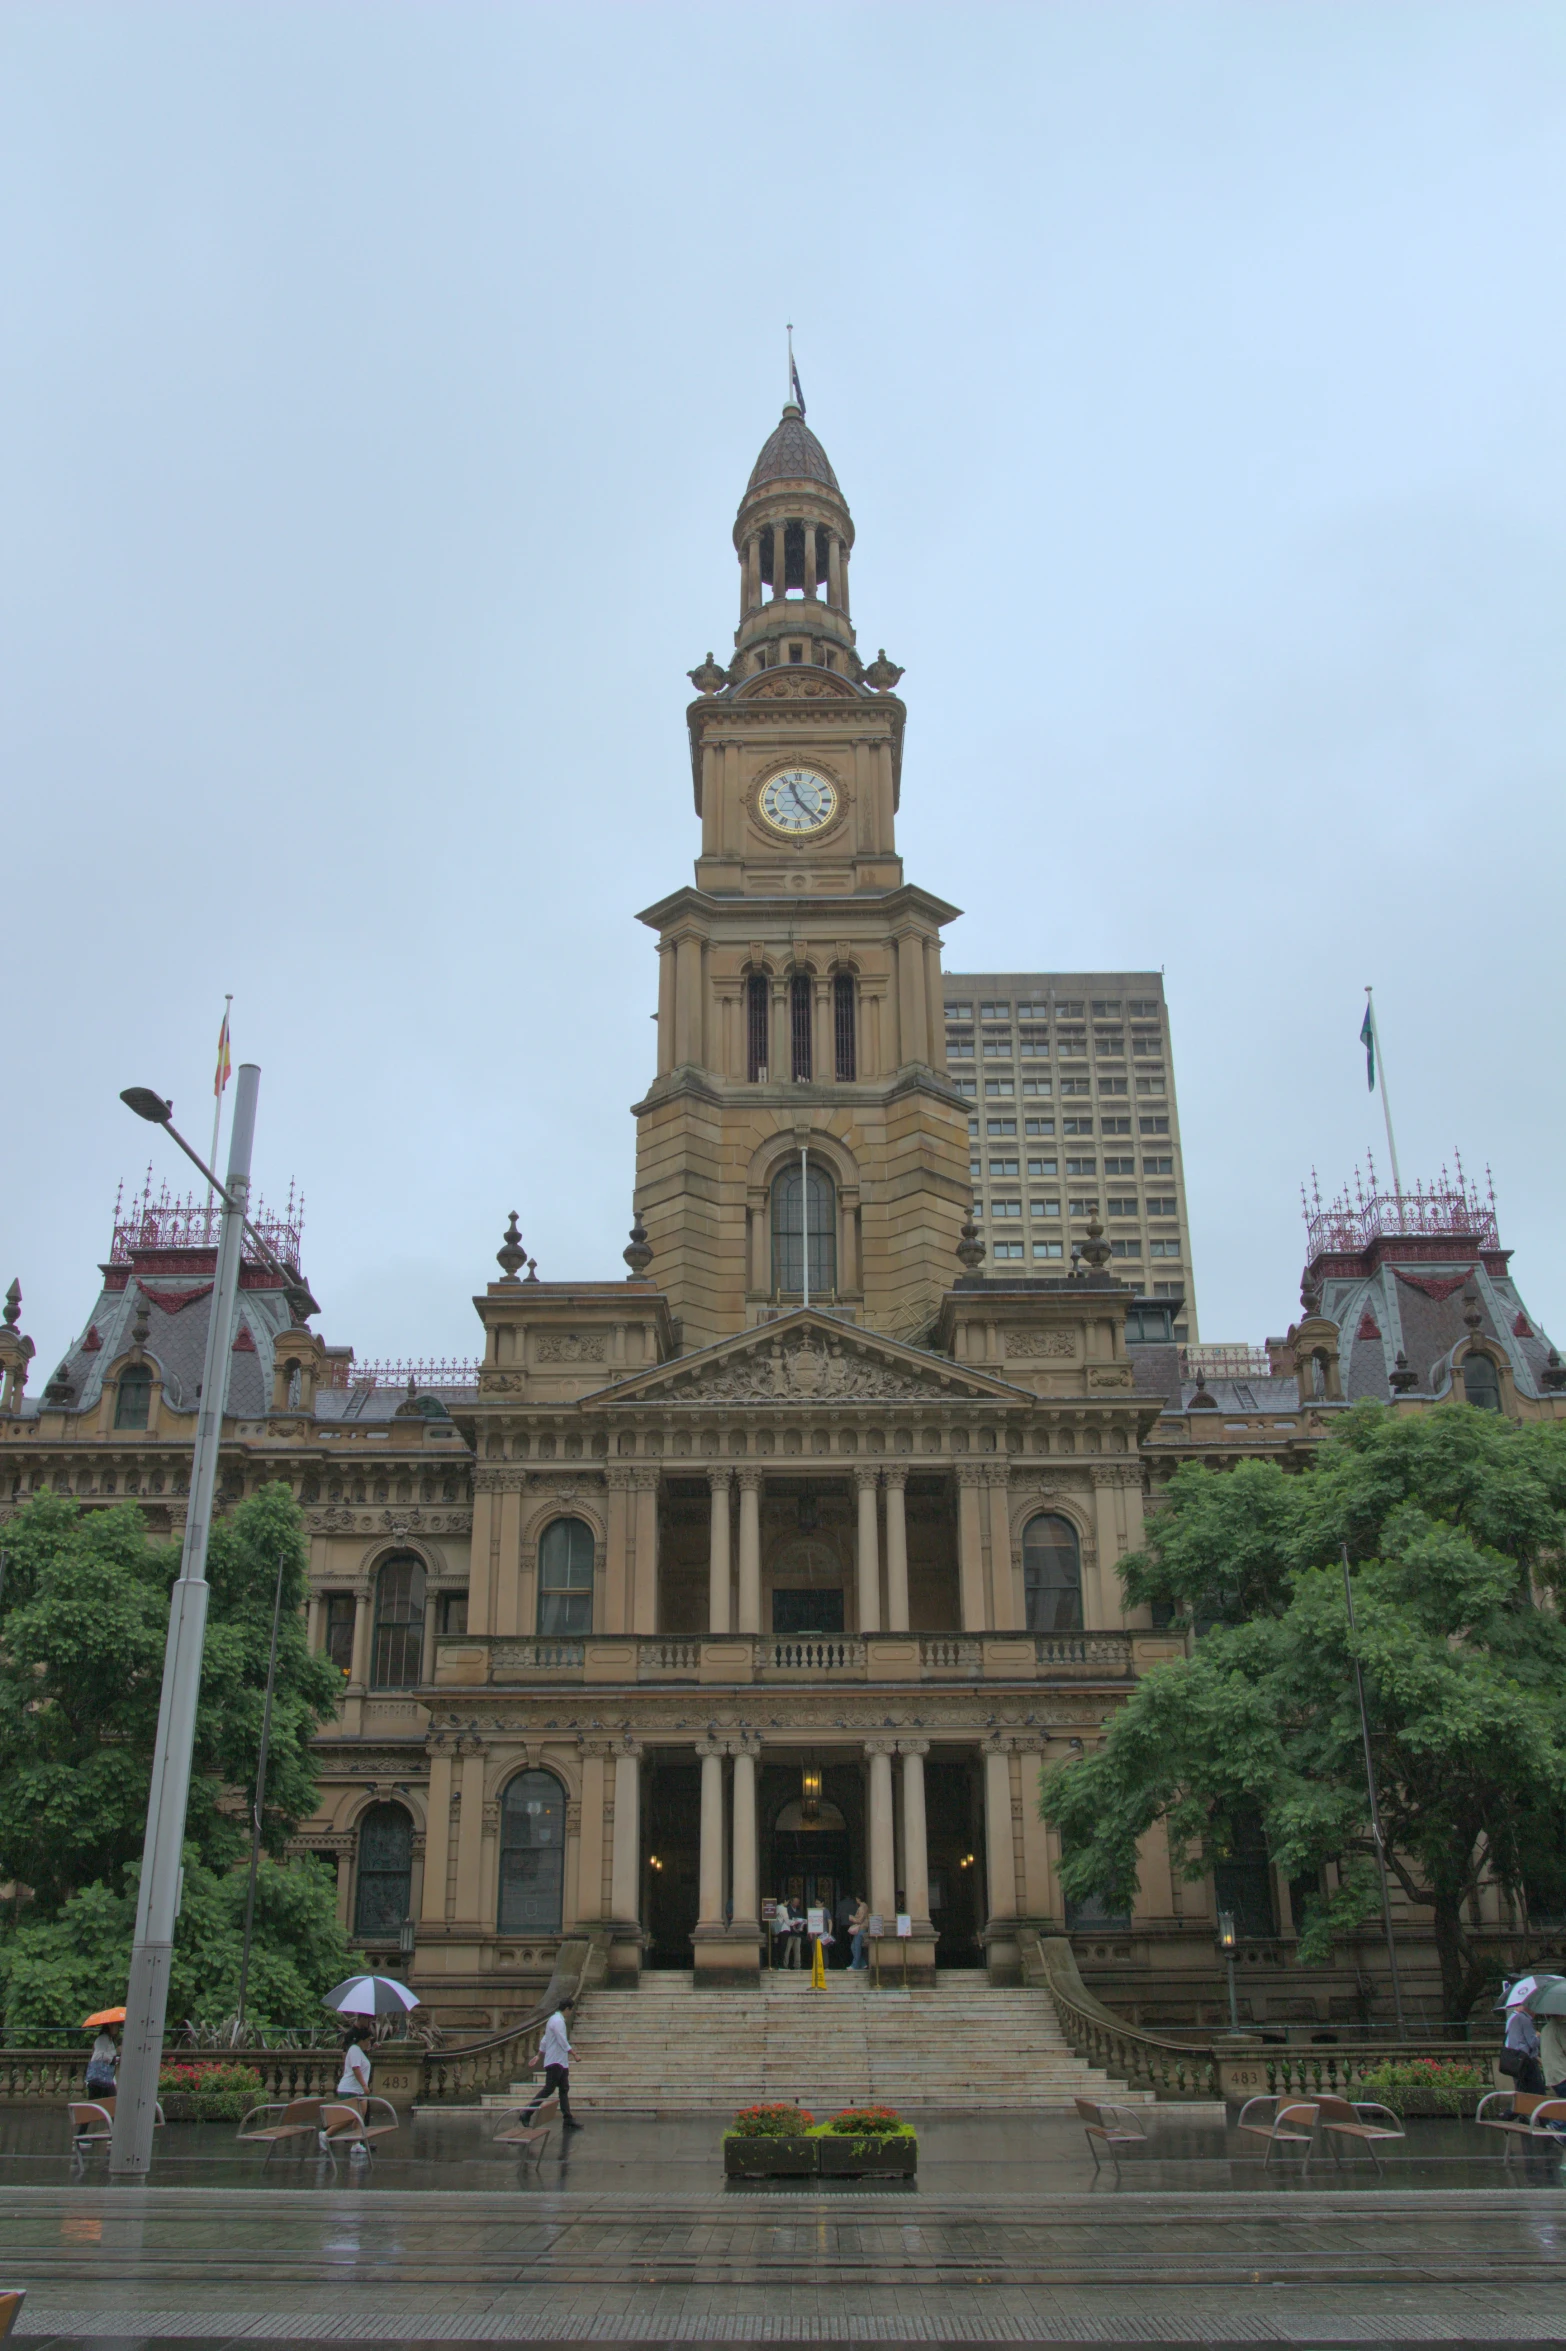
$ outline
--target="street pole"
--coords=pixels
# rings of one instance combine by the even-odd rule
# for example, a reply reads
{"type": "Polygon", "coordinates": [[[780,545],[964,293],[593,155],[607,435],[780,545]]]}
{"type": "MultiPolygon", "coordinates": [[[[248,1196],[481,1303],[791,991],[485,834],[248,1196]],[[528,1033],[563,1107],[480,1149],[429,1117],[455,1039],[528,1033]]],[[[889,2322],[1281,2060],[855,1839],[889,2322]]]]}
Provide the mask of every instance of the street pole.
{"type": "Polygon", "coordinates": [[[127,2013],[110,2150],[111,2174],[146,2175],[150,2165],[175,1924],[180,1906],[183,1846],[208,1600],[205,1567],[229,1370],[260,1068],[244,1063],[239,1068],[212,1304],[206,1347],[180,1574],[173,1588],[126,2009],[127,2013]]]}
{"type": "MultiPolygon", "coordinates": [[[[1399,1972],[1392,1927],[1384,1837],[1380,1819],[1370,1734],[1360,1662],[1355,1651],[1353,1664],[1361,1727],[1369,1808],[1378,1868],[1384,1932],[1391,1977],[1397,2027],[1400,2039],[1406,2034],[1399,1972]]],[[[1345,1541],[1341,1549],[1349,1634],[1352,1645],[1355,1629],[1349,1556],[1345,1541]]]]}
{"type": "Polygon", "coordinates": [[[238,1996],[235,2046],[244,2024],[253,1927],[253,1916],[262,1837],[264,1799],[285,1570],[288,1554],[285,1548],[280,1554],[275,1595],[253,1811],[253,1827],[238,1996]]]}

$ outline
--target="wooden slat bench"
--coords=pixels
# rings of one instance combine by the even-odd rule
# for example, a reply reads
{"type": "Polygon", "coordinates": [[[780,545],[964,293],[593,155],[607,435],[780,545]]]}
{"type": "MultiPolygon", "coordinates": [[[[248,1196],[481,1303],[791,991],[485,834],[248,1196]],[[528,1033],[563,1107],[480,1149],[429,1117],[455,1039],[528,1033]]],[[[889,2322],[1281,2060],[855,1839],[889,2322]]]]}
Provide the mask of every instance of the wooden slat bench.
{"type": "Polygon", "coordinates": [[[1298,2145],[1305,2149],[1300,2168],[1307,2169],[1313,2147],[1319,2100],[1264,2094],[1246,2101],[1237,2119],[1238,2129],[1264,2138],[1267,2143],[1266,2168],[1276,2147],[1298,2145]],[[1266,2120],[1247,2120],[1254,2108],[1274,2109],[1266,2120]]]}
{"type": "Polygon", "coordinates": [[[268,2164],[279,2146],[294,2141],[312,2144],[319,2142],[322,2101],[318,2096],[256,2106],[241,2120],[237,2136],[239,2140],[266,2144],[268,2164]],[[258,2123],[257,2117],[276,2117],[272,2122],[258,2123]]]}
{"type": "MultiPolygon", "coordinates": [[[[98,2100],[77,2100],[70,2102],[68,2110],[71,2124],[73,2161],[82,2159],[90,2146],[108,2143],[111,2139],[116,2100],[114,2094],[98,2100]]],[[[161,2104],[155,2103],[155,2127],[163,2127],[165,2119],[161,2104]]]]}
{"type": "Polygon", "coordinates": [[[534,2108],[518,2110],[518,2121],[513,2127],[496,2134],[492,2144],[516,2147],[524,2162],[530,2155],[534,2162],[540,2161],[549,2135],[550,2125],[560,2114],[558,2094],[552,2093],[534,2108]]]}
{"type": "Polygon", "coordinates": [[[1112,2104],[1077,2097],[1074,2102],[1093,2156],[1096,2170],[1101,2169],[1100,2145],[1108,2149],[1118,2173],[1120,2147],[1147,2146],[1147,2134],[1132,2111],[1112,2104]]]}
{"type": "Polygon", "coordinates": [[[1377,2142],[1403,2139],[1406,2135],[1399,2119],[1391,2109],[1375,2101],[1353,2101],[1323,2093],[1316,2098],[1320,2126],[1329,2136],[1336,2160],[1341,2141],[1358,2142],[1364,2146],[1379,2172],[1382,2168],[1377,2149],[1377,2142]],[[1370,2118],[1378,2115],[1386,2118],[1383,2123],[1370,2118]]]}
{"type": "Polygon", "coordinates": [[[1492,2091],[1480,2100],[1474,2119],[1483,2127],[1502,2132],[1506,2142],[1506,2156],[1509,2161],[1513,2144],[1520,2141],[1546,2144],[1559,2154],[1566,2143],[1561,2131],[1549,2126],[1553,2123],[1566,2127],[1566,2098],[1509,2090],[1492,2091]],[[1486,2109],[1504,2100],[1506,2110],[1487,2114],[1486,2109]]]}

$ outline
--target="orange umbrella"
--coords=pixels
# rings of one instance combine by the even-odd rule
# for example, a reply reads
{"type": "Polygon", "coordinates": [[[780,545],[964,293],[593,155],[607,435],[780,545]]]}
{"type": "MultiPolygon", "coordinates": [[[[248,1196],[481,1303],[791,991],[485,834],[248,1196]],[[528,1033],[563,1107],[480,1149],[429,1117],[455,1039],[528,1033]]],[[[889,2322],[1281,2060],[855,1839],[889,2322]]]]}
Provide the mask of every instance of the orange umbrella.
{"type": "Polygon", "coordinates": [[[124,2006],[120,2006],[96,2012],[83,2020],[81,2029],[87,2029],[125,2023],[127,2011],[124,2006]]]}

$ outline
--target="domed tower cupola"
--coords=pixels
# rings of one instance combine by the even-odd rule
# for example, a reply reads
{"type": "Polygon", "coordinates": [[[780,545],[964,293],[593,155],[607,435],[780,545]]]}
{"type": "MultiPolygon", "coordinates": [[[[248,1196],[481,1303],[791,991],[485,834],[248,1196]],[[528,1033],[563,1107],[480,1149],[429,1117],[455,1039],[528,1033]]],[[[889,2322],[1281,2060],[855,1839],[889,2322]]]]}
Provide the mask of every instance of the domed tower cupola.
{"type": "Polygon", "coordinates": [[[848,561],[854,538],[853,523],[824,448],[806,423],[801,402],[791,398],[758,456],[739,508],[733,535],[741,570],[741,613],[736,636],[735,681],[779,664],[801,663],[837,671],[857,681],[862,673],[849,614],[848,561]]]}

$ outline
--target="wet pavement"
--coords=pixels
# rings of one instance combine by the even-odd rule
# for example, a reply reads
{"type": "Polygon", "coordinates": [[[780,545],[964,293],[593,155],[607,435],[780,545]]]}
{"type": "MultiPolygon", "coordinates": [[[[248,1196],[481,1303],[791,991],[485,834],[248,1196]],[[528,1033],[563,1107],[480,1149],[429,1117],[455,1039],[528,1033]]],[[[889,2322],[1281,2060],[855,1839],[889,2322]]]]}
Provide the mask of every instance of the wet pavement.
{"type": "Polygon", "coordinates": [[[1380,2177],[1366,2160],[1281,2173],[1214,2108],[1149,2113],[1150,2148],[1099,2174],[1073,2117],[940,2115],[923,2122],[917,2182],[728,2186],[721,2176],[722,2113],[651,2122],[598,2115],[532,2167],[492,2143],[503,2114],[417,2117],[365,2166],[237,2146],[232,2125],[169,2126],[147,2186],[109,2182],[100,2156],[73,2173],[62,2110],[0,2112],[0,2281],[29,2287],[21,2330],[32,2342],[451,2342],[1047,2342],[1488,2343],[1566,2341],[1566,2207],[1560,2163],[1546,2150],[1513,2153],[1470,2124],[1414,2121],[1380,2177]]]}

